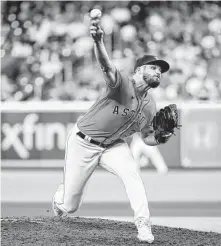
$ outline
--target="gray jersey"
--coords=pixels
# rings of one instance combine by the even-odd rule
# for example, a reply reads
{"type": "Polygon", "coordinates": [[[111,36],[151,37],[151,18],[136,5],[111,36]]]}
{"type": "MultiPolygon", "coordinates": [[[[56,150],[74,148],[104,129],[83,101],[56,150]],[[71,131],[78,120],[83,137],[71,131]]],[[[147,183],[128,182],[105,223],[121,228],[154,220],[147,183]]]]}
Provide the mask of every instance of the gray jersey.
{"type": "Polygon", "coordinates": [[[85,134],[89,136],[94,140],[108,144],[112,143],[117,140],[127,137],[136,132],[140,132],[144,128],[148,129],[154,116],[156,112],[156,106],[155,102],[152,97],[147,94],[145,98],[141,99],[137,92],[133,81],[129,79],[118,71],[116,71],[116,85],[114,88],[108,87],[105,93],[101,97],[100,99],[95,102],[85,115],[81,118],[77,124],[79,129],[85,134]]]}

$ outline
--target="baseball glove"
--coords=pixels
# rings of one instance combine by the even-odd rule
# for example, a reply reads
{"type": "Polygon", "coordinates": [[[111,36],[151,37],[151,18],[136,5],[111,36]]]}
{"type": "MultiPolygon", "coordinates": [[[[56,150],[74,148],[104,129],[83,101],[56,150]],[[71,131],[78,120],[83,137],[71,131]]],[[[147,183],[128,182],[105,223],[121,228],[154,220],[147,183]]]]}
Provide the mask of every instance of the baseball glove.
{"type": "Polygon", "coordinates": [[[178,125],[178,120],[179,120],[178,116],[178,112],[176,104],[171,104],[161,109],[156,114],[153,119],[153,127],[155,131],[155,138],[158,144],[159,143],[166,143],[172,135],[173,133],[174,135],[174,129],[176,128],[180,129],[178,128],[182,125],[178,125]]]}

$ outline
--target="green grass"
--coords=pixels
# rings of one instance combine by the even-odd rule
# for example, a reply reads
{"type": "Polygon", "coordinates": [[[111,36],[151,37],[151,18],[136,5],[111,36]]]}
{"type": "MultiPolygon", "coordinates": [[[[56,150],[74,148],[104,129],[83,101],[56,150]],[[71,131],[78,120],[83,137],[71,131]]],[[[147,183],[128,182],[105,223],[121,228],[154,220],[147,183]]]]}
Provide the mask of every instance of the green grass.
{"type": "MultiPolygon", "coordinates": [[[[18,218],[14,217],[8,217],[1,220],[1,245],[51,245],[56,246],[54,245],[93,246],[103,246],[114,245],[119,246],[134,245],[146,245],[149,243],[140,243],[137,238],[137,232],[134,223],[123,222],[101,219],[92,219],[76,217],[72,218],[68,217],[56,218],[58,217],[22,217],[18,218]]],[[[221,246],[221,234],[210,232],[203,232],[184,229],[159,226],[153,226],[152,230],[156,240],[150,245],[156,245],[169,246],[174,245],[183,246],[221,246]]]]}

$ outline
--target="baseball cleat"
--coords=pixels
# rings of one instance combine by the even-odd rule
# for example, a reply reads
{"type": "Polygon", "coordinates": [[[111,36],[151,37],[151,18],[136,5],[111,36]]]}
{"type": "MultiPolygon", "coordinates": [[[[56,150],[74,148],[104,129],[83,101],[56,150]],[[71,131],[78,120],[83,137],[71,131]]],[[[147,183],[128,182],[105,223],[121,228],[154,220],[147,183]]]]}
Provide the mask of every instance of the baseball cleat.
{"type": "Polygon", "coordinates": [[[151,243],[154,241],[154,237],[151,230],[151,224],[149,220],[142,218],[140,219],[138,219],[135,223],[138,231],[138,235],[137,238],[141,241],[151,243]]]}
{"type": "Polygon", "coordinates": [[[63,215],[63,211],[58,208],[55,201],[54,197],[53,196],[52,207],[53,211],[55,216],[57,216],[61,217],[63,215]]]}

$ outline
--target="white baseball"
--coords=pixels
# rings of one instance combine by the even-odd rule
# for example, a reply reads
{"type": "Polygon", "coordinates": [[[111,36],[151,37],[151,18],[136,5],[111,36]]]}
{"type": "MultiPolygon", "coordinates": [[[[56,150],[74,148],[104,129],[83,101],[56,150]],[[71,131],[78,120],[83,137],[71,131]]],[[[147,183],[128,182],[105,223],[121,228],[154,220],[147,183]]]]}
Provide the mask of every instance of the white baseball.
{"type": "Polygon", "coordinates": [[[90,12],[90,16],[92,19],[99,18],[100,18],[102,14],[100,10],[98,9],[94,9],[90,12]]]}

